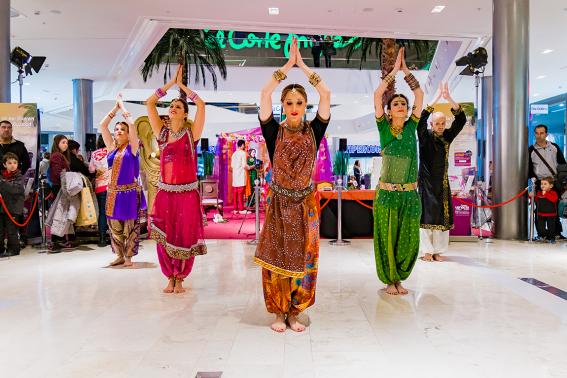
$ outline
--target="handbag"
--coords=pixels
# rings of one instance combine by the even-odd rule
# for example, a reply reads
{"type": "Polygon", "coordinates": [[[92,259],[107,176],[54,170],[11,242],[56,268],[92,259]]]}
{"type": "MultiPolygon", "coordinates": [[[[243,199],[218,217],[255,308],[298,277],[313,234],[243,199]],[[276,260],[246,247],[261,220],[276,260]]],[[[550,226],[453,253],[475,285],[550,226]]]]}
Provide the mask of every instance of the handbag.
{"type": "Polygon", "coordinates": [[[80,193],[81,198],[81,202],[79,210],[75,224],[77,226],[88,226],[93,225],[97,223],[97,216],[95,207],[91,191],[87,182],[83,175],[83,182],[84,186],[80,193]]]}

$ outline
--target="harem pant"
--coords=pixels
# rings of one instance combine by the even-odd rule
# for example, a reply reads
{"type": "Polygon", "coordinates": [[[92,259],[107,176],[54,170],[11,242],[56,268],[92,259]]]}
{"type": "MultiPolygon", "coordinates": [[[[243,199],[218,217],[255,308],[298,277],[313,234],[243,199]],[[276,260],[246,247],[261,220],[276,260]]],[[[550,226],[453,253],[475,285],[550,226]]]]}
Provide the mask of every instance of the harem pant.
{"type": "Polygon", "coordinates": [[[162,244],[158,243],[157,246],[158,259],[160,264],[161,269],[164,275],[169,278],[175,278],[184,279],[191,273],[195,258],[194,256],[187,259],[179,259],[170,257],[167,253],[166,248],[162,244]]]}
{"type": "Polygon", "coordinates": [[[135,219],[125,220],[108,219],[108,225],[111,232],[111,245],[113,252],[117,254],[118,257],[131,257],[138,254],[139,246],[140,225],[139,218],[135,219]]]}

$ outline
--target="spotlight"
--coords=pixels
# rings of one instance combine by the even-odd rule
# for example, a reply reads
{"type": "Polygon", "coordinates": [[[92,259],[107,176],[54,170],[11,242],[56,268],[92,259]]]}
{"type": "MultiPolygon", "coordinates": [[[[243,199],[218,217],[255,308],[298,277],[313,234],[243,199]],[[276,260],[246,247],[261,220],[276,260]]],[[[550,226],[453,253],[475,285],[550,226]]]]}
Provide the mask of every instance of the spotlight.
{"type": "Polygon", "coordinates": [[[33,75],[32,70],[38,73],[40,70],[46,59],[46,57],[39,57],[33,56],[22,48],[21,47],[17,47],[12,50],[10,57],[10,62],[15,65],[18,69],[18,80],[20,88],[20,104],[22,101],[22,90],[24,74],[29,75],[33,75]]]}
{"type": "Polygon", "coordinates": [[[24,50],[20,47],[17,47],[13,49],[13,50],[10,57],[12,65],[13,64],[19,67],[23,66],[27,64],[31,61],[32,57],[28,52],[24,50]]]}
{"type": "Polygon", "coordinates": [[[24,69],[26,74],[32,75],[32,70],[38,73],[46,59],[46,57],[39,57],[33,56],[22,48],[20,47],[15,47],[12,52],[10,58],[11,63],[20,69],[24,69]]]}
{"type": "Polygon", "coordinates": [[[488,56],[487,51],[484,47],[480,47],[462,57],[456,60],[455,63],[458,66],[468,66],[459,74],[461,75],[472,76],[484,72],[485,67],[488,62],[488,56]]]}

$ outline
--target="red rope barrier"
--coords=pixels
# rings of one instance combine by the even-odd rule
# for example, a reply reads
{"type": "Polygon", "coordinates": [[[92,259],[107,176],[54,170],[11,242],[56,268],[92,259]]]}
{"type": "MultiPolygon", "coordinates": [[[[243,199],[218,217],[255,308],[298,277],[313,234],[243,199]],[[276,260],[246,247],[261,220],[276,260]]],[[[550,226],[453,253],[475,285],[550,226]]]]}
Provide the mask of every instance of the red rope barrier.
{"type": "Polygon", "coordinates": [[[320,205],[319,211],[323,210],[324,207],[326,207],[332,198],[328,198],[325,203],[321,206],[320,205]]]}
{"type": "Polygon", "coordinates": [[[21,224],[16,221],[11,214],[7,208],[1,195],[0,196],[0,202],[2,207],[8,216],[11,221],[18,227],[26,227],[29,223],[32,217],[37,205],[38,199],[38,193],[35,193],[35,197],[33,205],[28,217],[25,222],[21,224]]]}
{"type": "Polygon", "coordinates": [[[511,199],[502,203],[493,205],[480,205],[480,206],[470,202],[464,200],[458,197],[455,197],[456,200],[461,203],[477,208],[484,208],[482,209],[490,208],[490,209],[504,206],[518,199],[524,195],[527,191],[528,189],[526,188],[523,190],[511,199]]]}
{"type": "Polygon", "coordinates": [[[366,208],[373,210],[373,206],[368,205],[359,200],[355,198],[349,197],[350,193],[346,192],[344,193],[343,194],[344,198],[347,199],[353,200],[357,202],[359,204],[366,208]],[[346,193],[346,197],[345,195],[346,193]]]}

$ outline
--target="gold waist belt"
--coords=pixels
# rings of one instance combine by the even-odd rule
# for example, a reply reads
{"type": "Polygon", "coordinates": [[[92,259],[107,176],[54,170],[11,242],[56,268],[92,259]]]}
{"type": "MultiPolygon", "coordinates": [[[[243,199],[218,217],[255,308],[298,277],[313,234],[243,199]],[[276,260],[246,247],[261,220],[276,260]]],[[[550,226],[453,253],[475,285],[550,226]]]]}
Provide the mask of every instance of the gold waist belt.
{"type": "Polygon", "coordinates": [[[132,190],[137,190],[140,188],[137,182],[129,184],[112,186],[108,185],[107,191],[112,192],[122,192],[132,190]]]}
{"type": "Polygon", "coordinates": [[[296,190],[284,188],[278,185],[274,182],[270,183],[270,188],[276,193],[288,197],[298,200],[300,200],[304,198],[312,192],[313,192],[314,188],[313,184],[310,184],[306,189],[296,190]]]}
{"type": "Polygon", "coordinates": [[[161,190],[171,192],[184,192],[188,191],[197,190],[198,188],[198,181],[186,184],[168,184],[164,183],[160,180],[158,183],[158,189],[161,190]]]}
{"type": "Polygon", "coordinates": [[[417,183],[396,184],[392,183],[385,183],[380,181],[379,184],[379,189],[390,191],[412,191],[417,189],[417,183]]]}

